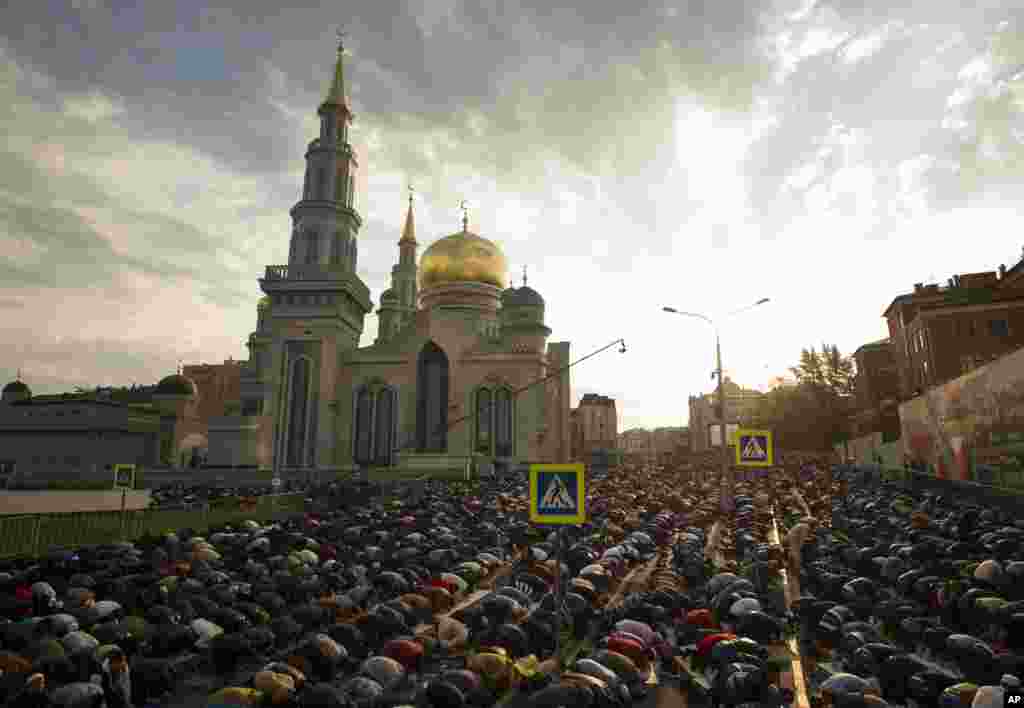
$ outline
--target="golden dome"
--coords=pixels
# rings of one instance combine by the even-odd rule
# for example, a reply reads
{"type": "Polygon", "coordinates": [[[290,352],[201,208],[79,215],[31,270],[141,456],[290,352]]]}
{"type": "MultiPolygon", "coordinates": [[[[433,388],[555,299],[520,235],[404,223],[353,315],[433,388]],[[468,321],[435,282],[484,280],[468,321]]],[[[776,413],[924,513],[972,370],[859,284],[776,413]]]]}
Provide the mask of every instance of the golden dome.
{"type": "Polygon", "coordinates": [[[465,230],[440,239],[427,248],[421,258],[419,269],[420,288],[426,288],[443,283],[462,282],[472,282],[488,284],[503,289],[506,283],[507,263],[504,254],[496,244],[471,232],[465,230]]]}

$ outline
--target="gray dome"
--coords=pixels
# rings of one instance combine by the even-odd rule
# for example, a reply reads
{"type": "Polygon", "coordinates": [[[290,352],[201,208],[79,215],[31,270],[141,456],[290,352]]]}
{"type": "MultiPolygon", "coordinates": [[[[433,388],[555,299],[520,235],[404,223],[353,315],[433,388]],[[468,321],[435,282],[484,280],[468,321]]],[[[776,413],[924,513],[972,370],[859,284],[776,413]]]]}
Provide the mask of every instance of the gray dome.
{"type": "Polygon", "coordinates": [[[544,301],[541,295],[537,291],[525,285],[519,288],[510,288],[505,290],[502,294],[502,302],[503,306],[544,306],[544,301]]]}
{"type": "Polygon", "coordinates": [[[156,386],[155,393],[159,395],[193,396],[196,392],[195,384],[188,378],[179,374],[175,374],[163,378],[156,386]]]}
{"type": "Polygon", "coordinates": [[[27,396],[31,396],[31,390],[27,385],[19,380],[17,380],[6,384],[2,391],[2,395],[23,394],[27,396]]]}
{"type": "Polygon", "coordinates": [[[28,386],[19,379],[9,383],[4,387],[0,396],[0,401],[6,404],[11,404],[31,399],[31,391],[28,386]]]}

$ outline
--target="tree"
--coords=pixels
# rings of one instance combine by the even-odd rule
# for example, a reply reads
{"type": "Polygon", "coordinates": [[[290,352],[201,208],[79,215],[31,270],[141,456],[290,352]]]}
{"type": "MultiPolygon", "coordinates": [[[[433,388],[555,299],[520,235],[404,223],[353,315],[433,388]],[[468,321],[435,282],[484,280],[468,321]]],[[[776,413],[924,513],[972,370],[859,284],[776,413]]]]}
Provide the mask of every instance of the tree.
{"type": "Polygon", "coordinates": [[[853,394],[855,373],[853,357],[844,357],[836,345],[823,344],[820,354],[814,347],[801,350],[800,363],[790,369],[800,385],[809,386],[837,397],[847,396],[853,394]]]}
{"type": "Polygon", "coordinates": [[[843,356],[836,345],[823,344],[820,352],[814,347],[802,349],[798,365],[790,368],[797,381],[797,386],[776,388],[761,399],[757,417],[760,424],[773,429],[781,447],[793,449],[830,450],[833,445],[848,438],[848,418],[854,385],[854,365],[851,358],[843,356]]]}

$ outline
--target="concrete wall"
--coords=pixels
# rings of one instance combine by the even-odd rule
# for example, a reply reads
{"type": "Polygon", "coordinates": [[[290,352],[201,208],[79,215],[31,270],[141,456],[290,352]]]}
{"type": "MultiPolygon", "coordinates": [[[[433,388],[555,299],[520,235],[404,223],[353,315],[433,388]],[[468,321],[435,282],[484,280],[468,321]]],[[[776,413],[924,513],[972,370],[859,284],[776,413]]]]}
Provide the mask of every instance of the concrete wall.
{"type": "MultiPolygon", "coordinates": [[[[6,491],[0,495],[0,515],[101,511],[119,511],[121,507],[122,492],[114,490],[107,491],[6,491]]],[[[125,510],[143,509],[148,506],[150,499],[150,492],[141,490],[128,490],[125,496],[125,510]]]]}
{"type": "Polygon", "coordinates": [[[953,479],[972,479],[971,458],[987,454],[994,447],[990,439],[993,432],[1021,429],[1024,424],[1024,348],[1001,358],[900,405],[900,416],[904,453],[908,461],[917,461],[929,465],[938,476],[953,479]]]}
{"type": "Polygon", "coordinates": [[[14,462],[15,475],[41,479],[97,479],[109,477],[113,474],[105,470],[105,466],[119,463],[145,465],[155,463],[156,433],[109,432],[97,433],[83,431],[49,432],[6,432],[0,432],[0,459],[14,462]]]}

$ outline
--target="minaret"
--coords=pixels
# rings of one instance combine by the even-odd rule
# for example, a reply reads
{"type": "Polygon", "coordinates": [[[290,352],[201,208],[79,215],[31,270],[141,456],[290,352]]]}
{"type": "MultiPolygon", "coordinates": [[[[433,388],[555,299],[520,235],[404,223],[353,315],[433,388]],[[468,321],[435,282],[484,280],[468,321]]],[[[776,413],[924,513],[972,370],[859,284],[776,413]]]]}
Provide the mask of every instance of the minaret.
{"type": "Polygon", "coordinates": [[[410,186],[409,203],[404,227],[399,242],[399,262],[392,267],[392,283],[390,288],[382,294],[380,307],[378,313],[380,317],[377,342],[385,341],[404,328],[412,319],[415,313],[418,292],[416,258],[418,246],[415,236],[415,227],[413,207],[413,191],[410,186]]]}
{"type": "Polygon", "coordinates": [[[354,206],[354,176],[357,165],[349,139],[349,127],[353,118],[345,88],[344,47],[339,44],[333,75],[324,100],[319,107],[320,135],[307,147],[304,194],[290,212],[293,222],[288,265],[269,265],[259,285],[269,300],[259,313],[254,372],[247,372],[244,394],[249,409],[269,418],[269,429],[262,431],[275,470],[303,470],[334,465],[345,459],[349,449],[340,436],[347,427],[347,404],[341,401],[349,394],[340,389],[339,363],[357,348],[366,315],[373,310],[369,290],[357,274],[356,236],[362,221],[354,206]],[[262,389],[263,406],[255,401],[262,389]]]}
{"type": "Polygon", "coordinates": [[[344,70],[344,45],[339,43],[334,73],[325,98],[318,110],[320,118],[320,136],[310,143],[306,155],[306,167],[302,199],[292,208],[293,228],[289,253],[289,266],[296,266],[317,264],[335,269],[357,270],[357,234],[362,220],[354,208],[355,176],[358,165],[349,138],[349,128],[354,117],[346,94],[344,70]]]}
{"type": "Polygon", "coordinates": [[[413,206],[413,191],[410,186],[409,203],[402,235],[398,243],[400,256],[398,265],[392,269],[393,285],[401,305],[409,310],[415,310],[417,298],[417,254],[418,244],[415,237],[415,228],[413,206]]]}

